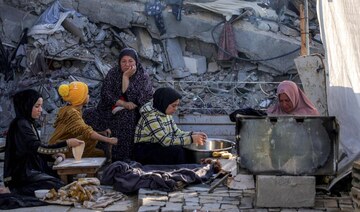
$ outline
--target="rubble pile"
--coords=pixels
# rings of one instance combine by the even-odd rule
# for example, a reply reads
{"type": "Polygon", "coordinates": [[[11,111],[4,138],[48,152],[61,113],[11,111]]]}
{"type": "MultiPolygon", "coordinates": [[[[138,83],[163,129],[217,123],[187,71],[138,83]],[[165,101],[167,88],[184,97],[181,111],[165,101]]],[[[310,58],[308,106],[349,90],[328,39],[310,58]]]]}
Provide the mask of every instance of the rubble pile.
{"type": "MultiPolygon", "coordinates": [[[[184,114],[228,114],[238,108],[248,107],[265,110],[273,101],[277,83],[285,79],[299,80],[293,60],[299,55],[300,37],[300,28],[299,7],[301,0],[282,1],[278,0],[251,0],[247,1],[235,0],[192,1],[184,0],[138,0],[134,1],[120,0],[103,1],[99,0],[68,0],[56,1],[44,0],[34,1],[2,0],[0,4],[0,77],[0,133],[5,131],[14,115],[10,98],[18,89],[31,88],[39,90],[44,98],[44,113],[42,123],[44,128],[51,124],[59,107],[63,104],[57,93],[57,87],[62,83],[77,80],[84,81],[89,85],[91,98],[88,107],[96,106],[103,80],[110,68],[116,65],[119,52],[123,47],[132,47],[138,51],[142,64],[151,77],[155,89],[162,86],[174,86],[183,96],[179,113],[184,114]]],[[[317,53],[323,53],[315,11],[316,0],[311,0],[309,6],[310,51],[317,53]]]]}

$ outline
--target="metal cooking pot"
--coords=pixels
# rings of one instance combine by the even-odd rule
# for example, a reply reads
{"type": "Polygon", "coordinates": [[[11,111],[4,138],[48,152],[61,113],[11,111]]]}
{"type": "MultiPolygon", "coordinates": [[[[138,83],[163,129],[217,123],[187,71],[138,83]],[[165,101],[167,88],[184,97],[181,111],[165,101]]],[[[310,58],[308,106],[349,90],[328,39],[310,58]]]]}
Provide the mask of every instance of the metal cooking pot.
{"type": "Polygon", "coordinates": [[[193,144],[184,146],[186,159],[188,163],[200,163],[201,159],[203,158],[207,158],[212,157],[212,153],[218,151],[226,151],[231,152],[232,148],[235,146],[235,142],[230,141],[225,139],[209,138],[208,138],[205,143],[204,145],[193,144]]]}

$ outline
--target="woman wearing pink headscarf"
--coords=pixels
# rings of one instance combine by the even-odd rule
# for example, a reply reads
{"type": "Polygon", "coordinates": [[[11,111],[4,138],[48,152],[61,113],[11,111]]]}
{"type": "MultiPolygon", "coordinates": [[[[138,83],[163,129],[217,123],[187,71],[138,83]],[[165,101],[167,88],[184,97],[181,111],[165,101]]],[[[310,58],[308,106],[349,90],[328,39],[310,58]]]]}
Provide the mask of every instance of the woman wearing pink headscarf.
{"type": "Polygon", "coordinates": [[[294,82],[285,80],[279,84],[277,89],[278,103],[272,107],[268,108],[267,113],[269,115],[287,115],[314,116],[318,116],[320,115],[318,111],[308,98],[307,98],[305,94],[294,82]]]}

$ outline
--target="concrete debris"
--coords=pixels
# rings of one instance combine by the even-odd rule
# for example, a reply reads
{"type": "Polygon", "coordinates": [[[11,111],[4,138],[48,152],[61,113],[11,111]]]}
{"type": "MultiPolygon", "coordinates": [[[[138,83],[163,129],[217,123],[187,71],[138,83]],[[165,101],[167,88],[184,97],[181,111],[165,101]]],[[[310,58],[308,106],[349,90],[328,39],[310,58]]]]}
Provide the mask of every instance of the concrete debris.
{"type": "MultiPolygon", "coordinates": [[[[201,1],[184,1],[176,16],[171,6],[167,5],[161,13],[166,33],[161,35],[154,17],[145,14],[145,0],[128,1],[124,0],[100,1],[96,0],[88,1],[63,0],[51,1],[28,1],[20,3],[16,0],[0,1],[0,46],[3,50],[0,55],[0,93],[1,111],[0,132],[4,132],[14,115],[10,98],[18,89],[31,88],[39,90],[46,97],[44,114],[48,123],[56,114],[56,108],[62,104],[56,90],[61,83],[79,80],[86,82],[90,88],[91,99],[88,107],[96,106],[99,98],[102,81],[110,68],[117,64],[119,51],[124,47],[132,47],[138,51],[142,64],[153,80],[154,89],[164,86],[173,86],[184,95],[179,114],[228,114],[238,108],[247,107],[265,109],[272,104],[278,78],[290,79],[294,73],[295,66],[294,59],[298,56],[299,40],[297,0],[271,2],[237,1],[233,0],[229,1],[219,0],[211,2],[201,1]],[[218,62],[215,57],[220,50],[218,45],[223,21],[231,20],[236,42],[237,58],[218,62]],[[30,29],[24,37],[24,29],[30,29]]],[[[313,17],[310,21],[310,33],[314,32],[315,39],[319,40],[319,28],[313,17]]],[[[312,41],[311,52],[323,53],[322,43],[312,41]]]]}

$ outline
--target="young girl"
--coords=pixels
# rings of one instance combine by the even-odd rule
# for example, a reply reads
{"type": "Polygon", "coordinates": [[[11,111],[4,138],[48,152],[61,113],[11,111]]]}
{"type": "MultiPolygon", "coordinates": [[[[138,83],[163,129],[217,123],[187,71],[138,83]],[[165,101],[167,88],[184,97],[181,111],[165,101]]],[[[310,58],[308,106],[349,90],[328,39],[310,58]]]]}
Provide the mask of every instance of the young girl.
{"type": "Polygon", "coordinates": [[[85,142],[73,138],[62,141],[54,145],[45,145],[41,143],[39,135],[35,125],[35,120],[40,118],[42,110],[43,99],[37,91],[29,89],[16,93],[13,100],[16,115],[15,119],[11,122],[6,139],[5,153],[4,170],[4,184],[10,188],[11,192],[26,195],[34,196],[34,191],[40,189],[58,189],[64,185],[53,170],[47,165],[47,161],[54,161],[54,157],[50,156],[57,156],[68,151],[69,147],[74,147],[84,143],[85,142]]]}
{"type": "MultiPolygon", "coordinates": [[[[68,84],[63,84],[59,87],[58,91],[60,95],[68,104],[60,109],[57,115],[57,118],[54,124],[55,130],[52,135],[49,141],[50,144],[54,144],[61,140],[70,138],[75,137],[81,140],[85,140],[85,147],[83,157],[102,157],[105,155],[103,150],[97,149],[96,146],[98,140],[111,144],[117,144],[117,138],[113,137],[108,137],[101,135],[92,129],[93,128],[85,123],[82,117],[82,109],[84,105],[88,103],[89,99],[88,91],[88,87],[84,82],[75,81],[68,84]]],[[[66,155],[72,157],[71,152],[66,155]]]]}

